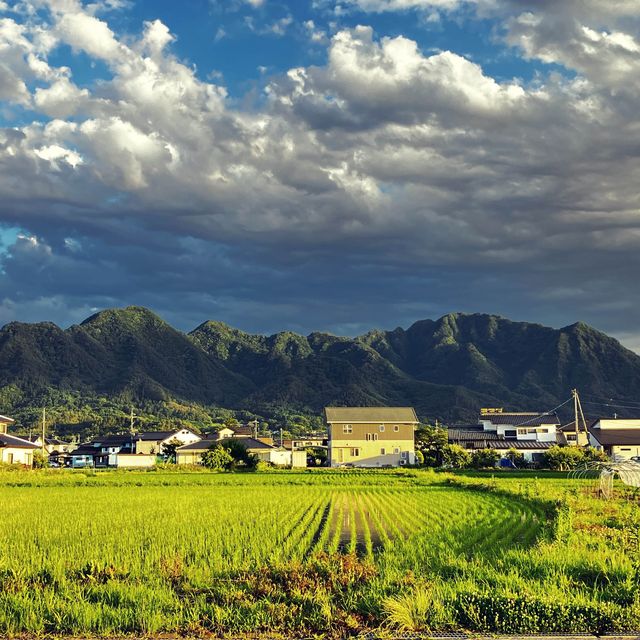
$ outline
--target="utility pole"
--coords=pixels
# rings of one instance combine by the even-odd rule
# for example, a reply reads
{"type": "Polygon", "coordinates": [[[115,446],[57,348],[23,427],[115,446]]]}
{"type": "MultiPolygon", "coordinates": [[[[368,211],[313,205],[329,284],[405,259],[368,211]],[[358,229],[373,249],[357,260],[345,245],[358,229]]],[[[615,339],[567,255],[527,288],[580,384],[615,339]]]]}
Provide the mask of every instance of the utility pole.
{"type": "Polygon", "coordinates": [[[253,424],[254,429],[253,430],[253,435],[254,439],[257,439],[258,435],[258,421],[257,419],[253,419],[255,420],[250,424],[253,424]]]}
{"type": "Polygon", "coordinates": [[[572,394],[574,402],[574,425],[576,438],[575,443],[576,446],[588,446],[588,432],[586,422],[577,389],[573,389],[572,394]],[[581,431],[580,426],[580,418],[585,429],[581,431]]]}
{"type": "Polygon", "coordinates": [[[46,435],[46,409],[47,408],[43,407],[42,416],[42,450],[43,462],[47,456],[46,445],[45,441],[46,435]]]}
{"type": "Polygon", "coordinates": [[[130,416],[130,435],[133,436],[134,434],[134,419],[139,416],[134,415],[134,409],[135,408],[131,407],[130,416]]]}

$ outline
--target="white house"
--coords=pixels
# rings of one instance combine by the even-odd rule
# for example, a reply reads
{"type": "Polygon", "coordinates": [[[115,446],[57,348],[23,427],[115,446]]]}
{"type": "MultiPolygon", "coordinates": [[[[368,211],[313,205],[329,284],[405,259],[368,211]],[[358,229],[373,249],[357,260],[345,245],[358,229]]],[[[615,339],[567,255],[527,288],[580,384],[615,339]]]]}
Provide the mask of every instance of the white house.
{"type": "Polygon", "coordinates": [[[506,412],[502,409],[496,408],[482,409],[477,424],[448,430],[449,442],[457,444],[471,450],[484,449],[495,449],[505,457],[510,448],[519,451],[527,462],[539,462],[547,449],[557,443],[558,436],[557,432],[560,422],[556,413],[517,412],[506,412]]]}
{"type": "Polygon", "coordinates": [[[640,419],[608,419],[600,418],[589,427],[589,441],[592,446],[603,451],[614,460],[627,460],[633,457],[640,456],[640,419]]]}
{"type": "Polygon", "coordinates": [[[14,422],[13,419],[0,415],[0,463],[9,464],[19,464],[28,466],[32,466],[33,462],[33,453],[38,447],[34,444],[24,439],[7,434],[8,425],[14,422]]]}

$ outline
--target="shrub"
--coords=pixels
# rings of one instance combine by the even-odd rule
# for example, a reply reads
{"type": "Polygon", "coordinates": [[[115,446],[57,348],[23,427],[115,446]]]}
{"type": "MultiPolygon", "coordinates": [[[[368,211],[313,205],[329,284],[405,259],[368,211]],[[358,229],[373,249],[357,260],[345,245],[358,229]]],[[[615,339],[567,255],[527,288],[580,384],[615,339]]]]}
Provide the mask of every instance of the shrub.
{"type": "Polygon", "coordinates": [[[224,448],[218,444],[210,448],[209,450],[202,454],[202,465],[209,469],[226,470],[232,468],[234,461],[233,457],[226,448],[224,448]]]}
{"type": "Polygon", "coordinates": [[[442,456],[442,466],[447,467],[461,469],[469,466],[471,461],[471,455],[469,451],[458,445],[452,444],[448,444],[443,447],[441,452],[442,456]]]}
{"type": "Polygon", "coordinates": [[[473,452],[471,459],[471,463],[474,468],[488,468],[495,467],[500,458],[500,455],[498,451],[491,449],[481,449],[473,452]]]}

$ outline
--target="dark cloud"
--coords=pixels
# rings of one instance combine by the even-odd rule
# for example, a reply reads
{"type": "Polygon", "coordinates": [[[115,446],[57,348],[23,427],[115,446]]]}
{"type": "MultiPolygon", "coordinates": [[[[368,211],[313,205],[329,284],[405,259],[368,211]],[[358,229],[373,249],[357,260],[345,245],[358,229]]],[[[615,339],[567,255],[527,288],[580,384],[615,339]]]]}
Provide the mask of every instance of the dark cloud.
{"type": "MultiPolygon", "coordinates": [[[[527,57],[565,66],[573,74],[539,77],[529,85],[494,80],[478,65],[450,51],[427,55],[407,38],[378,38],[368,27],[339,31],[330,43],[326,66],[295,69],[271,81],[263,106],[245,111],[230,103],[223,87],[203,81],[170,53],[171,33],[161,22],[147,23],[140,37],[119,40],[106,23],[74,0],[32,0],[42,11],[21,24],[7,17],[0,28],[0,89],[12,105],[27,100],[35,116],[31,125],[0,129],[0,221],[24,231],[1,257],[0,319],[51,319],[67,325],[104,306],[131,304],[149,305],[182,329],[211,317],[251,330],[327,330],[356,333],[372,326],[391,327],[454,310],[495,312],[515,318],[564,325],[581,318],[637,344],[640,298],[635,282],[640,244],[638,128],[640,45],[635,31],[624,31],[621,17],[638,18],[629,2],[608,11],[602,2],[572,3],[477,2],[476,10],[505,16],[503,38],[527,57]],[[61,42],[105,62],[112,77],[89,90],[77,88],[68,69],[50,66],[50,55],[61,42]],[[26,96],[8,92],[2,78],[38,78],[39,89],[26,96]]],[[[414,6],[451,11],[466,3],[415,1],[414,6]]],[[[362,1],[361,8],[381,11],[403,3],[362,1]]]]}

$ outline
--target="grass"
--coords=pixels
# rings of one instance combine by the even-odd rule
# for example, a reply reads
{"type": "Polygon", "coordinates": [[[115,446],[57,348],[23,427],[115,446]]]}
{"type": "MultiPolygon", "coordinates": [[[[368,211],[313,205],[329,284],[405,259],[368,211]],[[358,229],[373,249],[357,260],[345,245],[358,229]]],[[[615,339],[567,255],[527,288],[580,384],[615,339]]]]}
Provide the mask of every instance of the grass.
{"type": "Polygon", "coordinates": [[[586,491],[591,484],[567,479],[565,475],[445,474],[411,471],[334,471],[219,474],[200,471],[109,472],[55,471],[0,473],[0,635],[93,635],[179,633],[188,634],[236,634],[256,631],[343,637],[369,629],[441,630],[462,629],[485,632],[630,631],[640,628],[640,521],[637,504],[620,497],[605,503],[586,491]]]}

